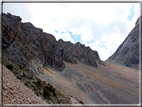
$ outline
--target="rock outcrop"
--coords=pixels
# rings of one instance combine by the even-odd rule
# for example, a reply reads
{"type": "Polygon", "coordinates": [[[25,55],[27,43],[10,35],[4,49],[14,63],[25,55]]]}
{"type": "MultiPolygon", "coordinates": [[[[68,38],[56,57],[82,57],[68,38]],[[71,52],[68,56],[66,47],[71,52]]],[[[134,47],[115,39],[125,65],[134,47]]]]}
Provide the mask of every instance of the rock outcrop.
{"type": "Polygon", "coordinates": [[[140,31],[140,26],[140,25],[142,22],[140,19],[141,17],[142,19],[142,15],[136,22],[135,26],[124,41],[118,48],[114,54],[110,57],[109,57],[107,61],[115,63],[118,63],[132,68],[139,69],[139,41],[140,43],[139,39],[139,35],[141,31],[142,34],[142,27],[140,31]]]}
{"type": "MultiPolygon", "coordinates": [[[[9,14],[2,14],[3,21],[2,24],[2,41],[3,55],[8,58],[12,61],[19,65],[28,69],[32,72],[36,71],[36,68],[35,70],[33,66],[32,68],[33,62],[32,64],[33,60],[36,64],[36,65],[40,64],[44,65],[48,65],[48,64],[59,70],[65,69],[64,68],[65,66],[62,61],[60,56],[60,52],[57,48],[59,47],[56,47],[57,45],[55,37],[53,35],[46,33],[44,33],[42,29],[36,28],[30,23],[23,23],[21,22],[21,18],[17,16],[14,16],[8,13],[9,14]],[[61,62],[60,66],[53,66],[58,64],[55,63],[59,63],[61,62]],[[29,66],[30,64],[30,68],[29,66]]],[[[39,65],[38,69],[41,73],[40,67],[39,65]]]]}
{"type": "Polygon", "coordinates": [[[97,51],[92,51],[90,47],[86,47],[80,43],[78,42],[72,47],[71,51],[72,55],[78,59],[80,61],[89,65],[93,66],[97,68],[98,66],[97,62],[101,60],[100,59],[97,51]]]}
{"type": "Polygon", "coordinates": [[[18,16],[11,15],[10,13],[6,14],[3,13],[2,16],[2,44],[3,56],[4,56],[12,61],[28,70],[28,71],[33,72],[43,73],[42,66],[47,66],[49,65],[58,70],[61,71],[65,68],[65,65],[64,61],[71,62],[69,63],[77,64],[77,61],[73,58],[77,58],[80,61],[87,64],[97,68],[98,61],[100,61],[99,55],[98,55],[97,51],[94,51],[87,47],[79,43],[76,43],[75,45],[70,42],[66,42],[60,39],[61,40],[56,41],[55,37],[51,34],[43,32],[43,30],[39,28],[33,27],[35,26],[30,23],[22,23],[21,21],[22,19],[18,16]]]}
{"type": "Polygon", "coordinates": [[[90,50],[92,49],[89,47],[85,47],[85,45],[84,45],[79,42],[75,43],[77,44],[73,44],[70,42],[64,42],[64,41],[60,39],[58,42],[64,49],[65,50],[63,55],[63,59],[68,62],[70,62],[74,64],[78,63],[72,58],[74,57],[78,59],[80,61],[84,63],[92,66],[96,68],[97,68],[98,64],[99,61],[100,63],[100,61],[102,62],[100,59],[97,51],[90,50]]]}

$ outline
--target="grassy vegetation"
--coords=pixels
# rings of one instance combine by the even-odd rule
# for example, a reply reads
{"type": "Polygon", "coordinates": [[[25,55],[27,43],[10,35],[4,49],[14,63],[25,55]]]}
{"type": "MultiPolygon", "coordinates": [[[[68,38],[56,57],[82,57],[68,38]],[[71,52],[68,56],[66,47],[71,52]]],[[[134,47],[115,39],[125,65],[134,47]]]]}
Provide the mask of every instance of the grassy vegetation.
{"type": "Polygon", "coordinates": [[[18,79],[22,81],[25,85],[26,86],[33,90],[36,95],[41,97],[42,98],[50,104],[50,103],[53,104],[68,104],[72,103],[66,98],[68,97],[65,96],[54,88],[53,86],[48,83],[48,84],[44,81],[42,81],[34,75],[29,72],[22,67],[16,64],[8,59],[7,59],[3,57],[2,58],[2,64],[8,68],[8,69],[12,71],[17,78],[18,79]]]}

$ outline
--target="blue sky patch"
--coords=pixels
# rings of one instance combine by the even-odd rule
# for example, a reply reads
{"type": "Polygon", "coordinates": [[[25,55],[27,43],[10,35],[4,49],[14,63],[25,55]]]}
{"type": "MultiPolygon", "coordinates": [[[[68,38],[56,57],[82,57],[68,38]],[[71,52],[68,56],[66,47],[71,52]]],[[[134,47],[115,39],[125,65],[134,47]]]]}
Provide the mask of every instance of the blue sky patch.
{"type": "Polygon", "coordinates": [[[62,31],[61,34],[66,33],[62,31]]]}
{"type": "Polygon", "coordinates": [[[56,34],[60,32],[58,30],[54,30],[56,34]]]}
{"type": "Polygon", "coordinates": [[[78,42],[82,43],[83,45],[83,42],[81,40],[81,34],[77,35],[78,34],[73,35],[72,32],[68,31],[68,32],[71,36],[74,41],[74,45],[75,44],[78,42]]]}
{"type": "Polygon", "coordinates": [[[92,39],[91,41],[87,41],[87,44],[91,43],[95,43],[94,42],[92,39]]]}
{"type": "Polygon", "coordinates": [[[135,6],[134,3],[130,9],[130,13],[131,12],[127,19],[130,21],[131,21],[135,13],[134,10],[135,6]]]}
{"type": "Polygon", "coordinates": [[[101,41],[98,45],[100,48],[104,48],[102,47],[106,48],[106,51],[108,49],[105,44],[106,42],[101,41]]]}
{"type": "MultiPolygon", "coordinates": [[[[58,30],[54,30],[56,34],[60,32],[58,30]]],[[[62,31],[61,34],[66,33],[62,31]]]]}

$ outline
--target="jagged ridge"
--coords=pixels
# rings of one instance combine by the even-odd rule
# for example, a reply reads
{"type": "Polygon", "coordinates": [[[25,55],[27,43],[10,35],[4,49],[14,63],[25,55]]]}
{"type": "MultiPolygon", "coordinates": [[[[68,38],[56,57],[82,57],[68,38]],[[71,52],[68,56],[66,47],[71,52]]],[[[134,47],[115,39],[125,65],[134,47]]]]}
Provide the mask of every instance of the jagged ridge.
{"type": "Polygon", "coordinates": [[[73,44],[69,42],[66,42],[62,40],[56,41],[55,37],[51,34],[43,32],[43,30],[35,27],[30,23],[22,23],[21,21],[22,19],[18,16],[14,16],[9,13],[7,14],[2,14],[2,40],[3,56],[7,57],[8,58],[12,61],[21,66],[24,67],[30,71],[30,72],[34,72],[39,71],[37,72],[42,73],[41,66],[45,66],[50,65],[54,68],[60,71],[62,71],[65,67],[63,60],[71,63],[76,64],[77,63],[74,57],[81,61],[82,62],[92,66],[96,68],[101,61],[97,52],[92,50],[88,47],[86,47],[80,43],[73,44]],[[34,65],[38,65],[35,70],[34,65]]]}

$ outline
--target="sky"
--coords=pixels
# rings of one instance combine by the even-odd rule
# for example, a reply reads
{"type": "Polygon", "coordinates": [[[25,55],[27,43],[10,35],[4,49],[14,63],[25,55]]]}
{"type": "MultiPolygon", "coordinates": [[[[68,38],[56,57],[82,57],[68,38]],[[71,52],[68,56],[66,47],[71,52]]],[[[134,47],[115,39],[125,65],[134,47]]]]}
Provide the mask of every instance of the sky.
{"type": "Polygon", "coordinates": [[[55,36],[56,40],[62,39],[65,41],[69,41],[75,44],[75,43],[79,42],[85,45],[85,46],[89,46],[92,50],[96,50],[103,61],[107,60],[117,49],[122,42],[123,42],[130,32],[134,27],[136,21],[140,15],[140,4],[138,3],[3,3],[3,12],[6,13],[10,13],[14,15],[20,16],[22,18],[22,22],[31,22],[35,27],[42,28],[44,32],[52,34],[55,36]]]}

